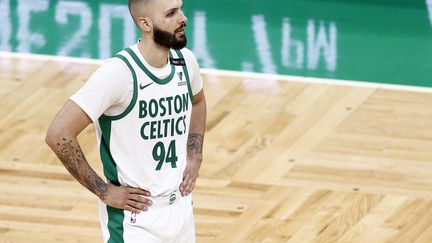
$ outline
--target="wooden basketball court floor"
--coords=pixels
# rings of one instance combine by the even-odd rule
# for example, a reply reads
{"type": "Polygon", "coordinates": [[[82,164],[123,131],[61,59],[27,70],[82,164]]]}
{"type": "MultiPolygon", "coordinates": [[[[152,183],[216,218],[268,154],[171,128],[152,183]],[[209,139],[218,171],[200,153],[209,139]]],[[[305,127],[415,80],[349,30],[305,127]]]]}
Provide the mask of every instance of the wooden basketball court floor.
{"type": "MultiPolygon", "coordinates": [[[[204,74],[206,96],[208,101],[208,118],[205,145],[205,157],[194,194],[197,236],[199,242],[432,242],[432,93],[384,89],[377,87],[348,86],[210,74],[204,74]]],[[[81,86],[98,65],[33,58],[0,57],[0,242],[101,242],[97,211],[97,198],[83,188],[70,176],[44,142],[45,131],[56,112],[70,95],[81,86]]],[[[89,127],[79,138],[93,167],[101,174],[93,127],[89,127]]]]}

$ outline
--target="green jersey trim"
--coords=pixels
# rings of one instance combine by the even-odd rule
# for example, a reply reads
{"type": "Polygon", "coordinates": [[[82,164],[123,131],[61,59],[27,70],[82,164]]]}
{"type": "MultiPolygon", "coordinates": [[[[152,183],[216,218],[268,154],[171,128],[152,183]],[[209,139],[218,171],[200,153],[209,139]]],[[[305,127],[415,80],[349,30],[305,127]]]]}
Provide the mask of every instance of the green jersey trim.
{"type": "MultiPolygon", "coordinates": [[[[118,178],[118,173],[117,166],[110,152],[109,146],[110,144],[111,126],[112,120],[105,118],[100,117],[99,120],[99,124],[101,128],[102,134],[100,142],[100,155],[103,165],[103,169],[105,176],[111,183],[115,185],[120,186],[118,178]]],[[[120,243],[124,242],[123,237],[123,221],[124,217],[123,210],[113,208],[107,205],[108,221],[107,225],[110,236],[108,243],[120,243]]]]}
{"type": "Polygon", "coordinates": [[[107,208],[108,218],[108,229],[110,234],[110,238],[108,239],[107,243],[124,243],[124,237],[123,239],[124,231],[123,225],[124,217],[124,211],[120,209],[114,208],[107,205],[106,208],[107,208]]]}
{"type": "MultiPolygon", "coordinates": [[[[187,84],[189,95],[193,106],[194,99],[194,96],[192,91],[191,84],[189,77],[187,66],[188,65],[183,65],[183,71],[184,71],[187,83],[187,84]]],[[[180,50],[175,50],[178,57],[184,59],[184,58],[180,50]]]]}
{"type": "MultiPolygon", "coordinates": [[[[112,184],[120,186],[120,181],[119,183],[117,166],[111,154],[110,149],[111,127],[112,121],[120,119],[126,116],[133,108],[136,102],[138,94],[138,85],[136,73],[127,59],[127,58],[119,54],[114,56],[122,60],[130,70],[133,78],[133,84],[134,88],[132,100],[131,101],[124,112],[116,116],[109,116],[103,115],[98,119],[101,130],[100,149],[99,151],[103,166],[104,175],[112,184]]],[[[124,231],[123,226],[124,214],[123,210],[114,208],[107,205],[106,207],[108,215],[108,223],[107,225],[110,236],[108,243],[124,243],[123,235],[124,231]]]]}
{"type": "Polygon", "coordinates": [[[132,99],[126,110],[119,115],[115,116],[110,116],[102,115],[98,120],[101,130],[102,135],[101,135],[99,151],[103,166],[104,174],[107,179],[112,183],[116,185],[120,185],[118,179],[118,175],[117,166],[111,154],[110,150],[110,146],[111,126],[113,120],[117,120],[122,118],[126,116],[133,108],[136,102],[138,94],[137,89],[137,78],[134,70],[127,59],[123,56],[119,54],[115,56],[125,62],[132,74],[134,84],[134,88],[133,95],[132,99]]]}
{"type": "Polygon", "coordinates": [[[117,166],[114,160],[111,155],[109,145],[110,145],[111,121],[112,120],[100,118],[99,120],[99,124],[102,132],[102,135],[100,141],[100,156],[102,161],[104,174],[107,179],[112,183],[118,186],[120,185],[118,178],[118,173],[117,166]]]}
{"type": "Polygon", "coordinates": [[[103,119],[118,120],[126,116],[132,110],[135,105],[138,95],[138,86],[137,77],[135,72],[128,60],[123,56],[119,54],[118,54],[114,56],[114,57],[118,58],[125,62],[125,63],[131,71],[133,79],[133,94],[131,102],[130,102],[125,111],[118,115],[114,116],[101,115],[103,116],[99,117],[103,119]]]}
{"type": "MultiPolygon", "coordinates": [[[[117,166],[110,152],[110,147],[111,126],[112,120],[105,118],[99,118],[99,123],[102,133],[100,141],[100,154],[103,165],[103,170],[106,177],[111,183],[115,185],[120,186],[118,178],[118,173],[117,166]]],[[[123,226],[124,214],[123,210],[113,208],[107,205],[108,221],[107,225],[110,236],[108,243],[124,243],[123,236],[124,231],[123,226]]]]}
{"type": "MultiPolygon", "coordinates": [[[[169,83],[173,78],[175,72],[175,68],[174,65],[171,64],[171,73],[166,78],[162,79],[157,78],[151,71],[146,68],[144,64],[143,64],[135,53],[134,51],[129,48],[126,48],[125,51],[129,53],[136,63],[146,74],[149,77],[155,82],[162,85],[169,83]]],[[[169,54],[171,58],[171,51],[169,54]]]]}

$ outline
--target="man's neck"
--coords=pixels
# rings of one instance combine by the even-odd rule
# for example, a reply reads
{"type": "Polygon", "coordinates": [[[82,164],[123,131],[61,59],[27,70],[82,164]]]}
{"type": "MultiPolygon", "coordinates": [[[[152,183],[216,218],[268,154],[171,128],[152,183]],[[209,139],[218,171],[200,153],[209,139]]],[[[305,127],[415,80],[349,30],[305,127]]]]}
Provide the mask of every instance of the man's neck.
{"type": "Polygon", "coordinates": [[[156,43],[151,39],[149,39],[145,40],[143,37],[140,42],[138,44],[138,48],[141,54],[148,64],[149,64],[153,67],[157,68],[161,68],[165,66],[168,62],[168,57],[169,49],[160,45],[156,43]]]}

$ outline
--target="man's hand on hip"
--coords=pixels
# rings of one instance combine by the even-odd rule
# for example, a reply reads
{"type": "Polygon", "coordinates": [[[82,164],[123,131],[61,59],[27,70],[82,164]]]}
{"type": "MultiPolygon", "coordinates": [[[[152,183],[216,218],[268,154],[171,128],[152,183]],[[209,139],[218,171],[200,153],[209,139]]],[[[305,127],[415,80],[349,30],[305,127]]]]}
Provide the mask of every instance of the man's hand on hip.
{"type": "Polygon", "coordinates": [[[103,202],[108,205],[115,208],[122,209],[136,213],[140,213],[142,211],[147,211],[148,207],[152,205],[152,201],[147,198],[145,198],[150,196],[150,194],[148,191],[141,189],[129,187],[118,186],[108,183],[106,193],[100,197],[103,202]]]}

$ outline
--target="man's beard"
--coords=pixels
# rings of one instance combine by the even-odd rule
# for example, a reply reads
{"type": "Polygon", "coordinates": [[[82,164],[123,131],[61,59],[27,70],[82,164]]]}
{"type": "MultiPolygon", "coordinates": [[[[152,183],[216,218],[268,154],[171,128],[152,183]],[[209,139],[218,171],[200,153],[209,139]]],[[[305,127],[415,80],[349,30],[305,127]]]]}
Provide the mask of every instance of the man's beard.
{"type": "Polygon", "coordinates": [[[154,26],[153,38],[155,42],[165,47],[170,48],[177,49],[181,49],[185,47],[187,43],[186,35],[184,35],[178,39],[177,39],[175,35],[179,29],[180,29],[186,26],[187,25],[183,25],[174,32],[174,34],[168,32],[161,29],[156,26],[154,26]]]}

